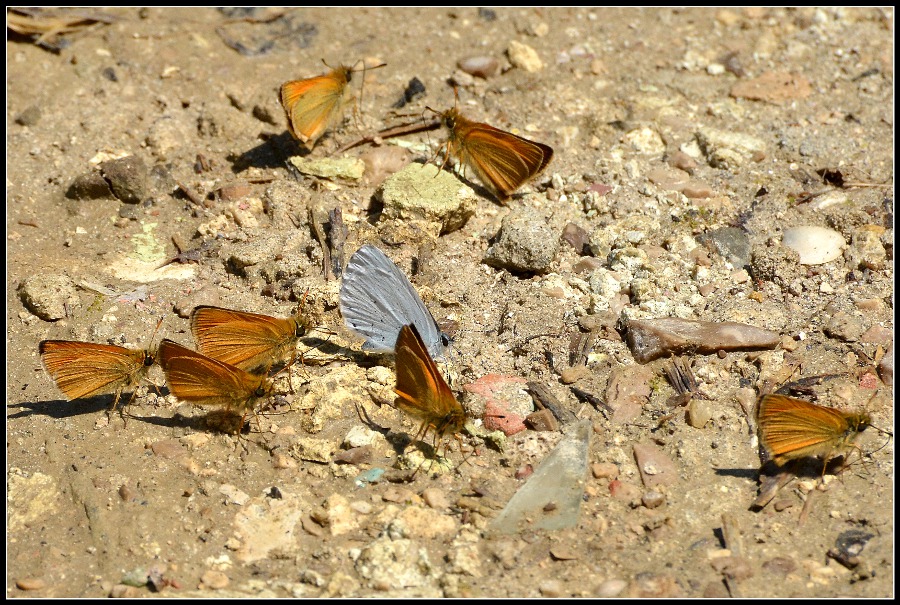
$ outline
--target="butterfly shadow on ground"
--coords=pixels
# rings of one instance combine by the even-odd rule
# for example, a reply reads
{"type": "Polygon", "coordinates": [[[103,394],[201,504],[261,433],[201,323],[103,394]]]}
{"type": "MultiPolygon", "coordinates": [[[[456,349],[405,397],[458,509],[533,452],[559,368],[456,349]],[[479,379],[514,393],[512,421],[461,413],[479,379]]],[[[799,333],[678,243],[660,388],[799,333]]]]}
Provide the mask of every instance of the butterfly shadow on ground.
{"type": "Polygon", "coordinates": [[[755,480],[761,472],[757,469],[751,468],[750,469],[742,468],[717,468],[713,470],[717,476],[723,476],[755,480]]]}
{"type": "MultiPolygon", "coordinates": [[[[401,456],[413,441],[409,434],[404,432],[393,432],[389,427],[385,427],[378,424],[371,418],[363,406],[357,404],[357,412],[362,423],[371,430],[381,433],[394,450],[397,455],[401,456]]],[[[384,405],[391,405],[386,403],[384,405]]]]}
{"type": "MultiPolygon", "coordinates": [[[[212,410],[196,415],[185,415],[177,410],[171,417],[127,415],[127,419],[144,422],[148,424],[171,429],[178,428],[185,428],[197,432],[206,432],[236,435],[236,427],[242,415],[223,410],[212,410]]],[[[240,433],[244,434],[251,431],[252,418],[248,418],[241,428],[240,433]]]]}
{"type": "Polygon", "coordinates": [[[237,155],[229,155],[227,159],[232,163],[232,172],[236,174],[251,168],[271,169],[276,168],[283,168],[290,157],[307,155],[311,152],[300,146],[287,130],[279,134],[266,136],[260,144],[237,155]]]}
{"type": "MultiPolygon", "coordinates": [[[[24,402],[9,405],[8,408],[20,408],[20,411],[9,415],[7,419],[22,418],[37,415],[50,417],[56,419],[70,418],[81,415],[109,411],[115,398],[113,394],[72,401],[68,401],[64,399],[30,402],[24,402]]],[[[120,400],[119,407],[121,408],[125,402],[120,400]]]]}

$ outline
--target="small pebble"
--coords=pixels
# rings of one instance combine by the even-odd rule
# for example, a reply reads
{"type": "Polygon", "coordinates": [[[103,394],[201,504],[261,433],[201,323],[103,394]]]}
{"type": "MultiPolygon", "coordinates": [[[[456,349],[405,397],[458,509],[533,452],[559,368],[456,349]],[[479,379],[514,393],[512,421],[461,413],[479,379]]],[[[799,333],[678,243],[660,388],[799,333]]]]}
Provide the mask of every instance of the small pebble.
{"type": "Polygon", "coordinates": [[[697,398],[692,398],[688,405],[687,417],[689,425],[699,429],[704,427],[709,422],[712,417],[712,407],[709,401],[697,398]]]}
{"type": "Polygon", "coordinates": [[[542,596],[548,598],[557,598],[563,595],[561,584],[555,580],[546,580],[539,585],[539,590],[542,596]]]}
{"type": "Polygon", "coordinates": [[[678,150],[669,156],[668,161],[669,165],[673,167],[691,174],[695,171],[698,165],[694,159],[682,151],[678,150]]]}
{"type": "Polygon", "coordinates": [[[40,107],[37,105],[31,105],[16,116],[15,121],[17,124],[25,126],[33,126],[39,122],[42,114],[40,107]]]}
{"type": "Polygon", "coordinates": [[[222,589],[228,586],[230,581],[227,575],[223,572],[216,570],[208,570],[200,578],[201,583],[200,586],[201,589],[210,589],[215,590],[222,589]]]}
{"type": "Polygon", "coordinates": [[[492,57],[486,56],[474,56],[459,60],[457,64],[460,69],[473,76],[486,79],[496,74],[499,68],[499,62],[492,57]]]}
{"type": "Polygon", "coordinates": [[[483,261],[488,265],[517,273],[545,273],[551,269],[559,250],[559,238],[551,230],[546,217],[527,207],[519,207],[514,209],[502,219],[501,227],[493,245],[488,249],[483,261]]]}
{"type": "Polygon", "coordinates": [[[865,325],[861,316],[856,315],[842,311],[838,311],[830,318],[824,327],[824,333],[829,336],[847,342],[857,342],[865,330],[865,325]]]}
{"type": "Polygon", "coordinates": [[[575,560],[579,558],[576,552],[566,545],[557,545],[550,549],[550,554],[552,558],[558,561],[575,560]]]}
{"type": "Polygon", "coordinates": [[[639,501],[642,494],[640,490],[636,485],[617,480],[611,480],[608,487],[612,497],[616,499],[629,503],[639,501]]]}
{"type": "Polygon", "coordinates": [[[154,442],[150,445],[150,449],[155,455],[165,459],[171,459],[186,455],[187,451],[179,440],[175,438],[154,442]]]}
{"type": "Polygon", "coordinates": [[[122,584],[116,584],[110,591],[110,598],[118,598],[137,599],[142,595],[143,591],[139,588],[122,584]]]}
{"type": "Polygon", "coordinates": [[[638,443],[633,446],[633,452],[644,486],[653,487],[660,485],[669,485],[678,480],[677,467],[670,457],[657,445],[650,443],[638,443]]]}
{"type": "Polygon", "coordinates": [[[573,265],[573,270],[577,273],[590,273],[603,266],[603,260],[593,257],[583,257],[573,265]]]}
{"type": "Polygon", "coordinates": [[[592,463],[591,467],[592,475],[596,478],[616,479],[619,472],[618,467],[616,464],[609,462],[592,463]]]}
{"type": "Polygon", "coordinates": [[[761,567],[767,571],[778,575],[785,576],[797,569],[797,565],[795,561],[788,557],[774,557],[774,558],[764,562],[761,567]]]}
{"type": "Polygon", "coordinates": [[[590,376],[591,372],[586,366],[582,366],[569,367],[564,369],[560,372],[560,381],[564,384],[572,384],[586,377],[590,376]]]}
{"type": "Polygon", "coordinates": [[[229,203],[238,201],[251,194],[253,190],[249,184],[245,183],[236,183],[222,187],[218,191],[218,195],[221,200],[229,203]]]}
{"type": "Polygon", "coordinates": [[[642,503],[646,508],[651,509],[657,508],[665,503],[666,499],[664,494],[655,490],[651,490],[644,493],[642,497],[642,503]]]}
{"type": "Polygon", "coordinates": [[[424,501],[430,508],[437,510],[446,510],[451,505],[444,491],[438,488],[431,487],[425,489],[421,494],[424,501]]]}
{"type": "Polygon", "coordinates": [[[106,198],[112,196],[112,192],[108,183],[96,170],[92,170],[75,178],[67,190],[65,195],[69,198],[82,200],[106,198]]]}
{"type": "Polygon", "coordinates": [[[233,485],[228,484],[224,484],[219,487],[219,491],[226,499],[226,503],[240,506],[244,506],[250,499],[249,495],[233,485]]]}
{"type": "Polygon", "coordinates": [[[580,226],[570,222],[563,228],[562,239],[572,247],[576,253],[583,256],[591,254],[589,242],[590,237],[588,232],[580,226]]]}
{"type": "Polygon", "coordinates": [[[350,504],[351,510],[360,514],[367,515],[372,513],[373,507],[369,502],[363,501],[355,501],[350,504]]]}
{"type": "Polygon", "coordinates": [[[531,73],[539,71],[543,68],[543,63],[535,49],[523,43],[513,40],[510,43],[507,49],[507,54],[513,66],[524,70],[531,73]]]}
{"type": "Polygon", "coordinates": [[[731,579],[738,581],[748,579],[754,575],[753,569],[751,563],[744,557],[731,555],[733,556],[718,557],[711,560],[710,563],[717,572],[731,579]]]}
{"type": "Polygon", "coordinates": [[[347,450],[342,450],[333,455],[333,459],[335,462],[340,463],[352,464],[356,465],[369,463],[372,458],[373,452],[371,444],[354,448],[347,450]]]}
{"type": "Polygon", "coordinates": [[[121,499],[126,502],[130,502],[135,498],[135,494],[134,490],[127,485],[124,484],[119,487],[118,493],[121,499]]]}
{"type": "Polygon", "coordinates": [[[46,587],[46,583],[43,579],[37,578],[23,578],[16,581],[16,585],[20,590],[27,591],[40,590],[46,587]]]}
{"type": "Polygon", "coordinates": [[[518,468],[515,474],[515,478],[519,480],[526,479],[533,474],[534,470],[533,466],[530,464],[526,464],[518,468]]]}
{"type": "Polygon", "coordinates": [[[18,293],[25,307],[36,316],[46,321],[56,321],[68,316],[67,308],[79,305],[79,298],[74,282],[67,276],[39,272],[27,276],[19,284],[18,293]]]}
{"type": "Polygon", "coordinates": [[[595,596],[602,598],[614,598],[618,596],[627,588],[628,584],[626,581],[618,579],[613,579],[602,582],[595,590],[595,596]]]}
{"type": "Polygon", "coordinates": [[[536,431],[555,432],[560,428],[557,420],[549,409],[543,409],[530,414],[525,419],[526,426],[532,430],[536,431]]]}
{"type": "Polygon", "coordinates": [[[774,502],[773,506],[776,511],[779,512],[783,511],[794,506],[794,502],[790,500],[786,499],[781,499],[774,502]]]}

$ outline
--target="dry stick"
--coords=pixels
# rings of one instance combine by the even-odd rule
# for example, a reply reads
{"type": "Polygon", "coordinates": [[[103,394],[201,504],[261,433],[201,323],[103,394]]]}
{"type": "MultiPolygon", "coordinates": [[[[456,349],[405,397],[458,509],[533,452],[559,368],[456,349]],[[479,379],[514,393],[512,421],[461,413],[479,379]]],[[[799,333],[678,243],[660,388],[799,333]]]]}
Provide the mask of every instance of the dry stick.
{"type": "Polygon", "coordinates": [[[528,390],[538,405],[544,408],[549,409],[559,422],[565,423],[578,419],[573,413],[563,407],[559,400],[556,398],[546,385],[532,381],[527,383],[528,390]]]}
{"type": "Polygon", "coordinates": [[[342,210],[338,207],[336,207],[329,212],[330,229],[329,240],[331,251],[331,269],[335,277],[340,277],[343,269],[344,259],[344,246],[347,235],[347,229],[342,220],[342,210]]]}
{"type": "MultiPolygon", "coordinates": [[[[733,557],[742,557],[742,543],[739,526],[735,517],[729,513],[722,513],[722,533],[726,548],[731,551],[733,557]]],[[[726,572],[724,575],[724,580],[729,593],[732,598],[742,598],[739,589],[736,579],[729,577],[726,572]]]]}
{"type": "Polygon", "coordinates": [[[329,247],[326,243],[325,236],[316,217],[314,208],[309,207],[309,221],[322,250],[323,256],[323,273],[325,281],[329,281],[334,278],[331,269],[331,260],[329,247]]]}
{"type": "Polygon", "coordinates": [[[188,198],[192,202],[197,205],[203,207],[204,205],[204,198],[198,194],[193,190],[189,187],[185,185],[180,182],[176,181],[176,184],[188,198]]]}
{"type": "Polygon", "coordinates": [[[579,400],[588,402],[608,420],[615,411],[609,404],[598,397],[586,391],[584,391],[576,387],[570,387],[571,391],[579,400]]]}
{"type": "Polygon", "coordinates": [[[370,144],[388,138],[397,137],[420,132],[435,130],[441,127],[441,121],[436,119],[430,122],[425,122],[417,121],[385,129],[374,134],[362,138],[354,142],[347,144],[335,151],[332,155],[336,155],[358,146],[365,144],[370,144]]]}
{"type": "Polygon", "coordinates": [[[781,472],[777,475],[773,476],[763,475],[761,479],[760,493],[751,505],[751,509],[760,510],[770,503],[783,487],[794,478],[794,475],[788,472],[781,472]]]}
{"type": "Polygon", "coordinates": [[[814,488],[808,492],[805,502],[798,519],[798,526],[802,526],[807,519],[812,509],[813,501],[818,499],[818,495],[814,497],[814,494],[817,494],[818,490],[814,488]]]}

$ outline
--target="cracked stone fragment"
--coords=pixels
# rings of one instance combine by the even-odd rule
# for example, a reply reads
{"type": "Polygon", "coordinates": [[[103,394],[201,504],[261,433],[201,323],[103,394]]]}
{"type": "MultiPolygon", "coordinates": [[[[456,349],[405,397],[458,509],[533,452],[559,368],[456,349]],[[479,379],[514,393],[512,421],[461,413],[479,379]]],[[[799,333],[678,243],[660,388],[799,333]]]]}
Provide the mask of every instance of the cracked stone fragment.
{"type": "Polygon", "coordinates": [[[704,354],[714,353],[720,350],[729,351],[740,350],[771,349],[776,347],[781,340],[780,333],[735,322],[714,322],[676,318],[660,318],[644,320],[630,320],[627,325],[627,342],[636,360],[642,364],[667,355],[677,355],[690,352],[704,354]]]}

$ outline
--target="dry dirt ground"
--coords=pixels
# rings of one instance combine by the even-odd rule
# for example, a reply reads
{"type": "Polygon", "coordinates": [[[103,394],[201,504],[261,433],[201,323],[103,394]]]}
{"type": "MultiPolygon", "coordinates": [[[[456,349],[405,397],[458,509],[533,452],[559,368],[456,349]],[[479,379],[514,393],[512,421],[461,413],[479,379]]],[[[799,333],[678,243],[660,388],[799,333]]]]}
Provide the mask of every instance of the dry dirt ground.
{"type": "MultiPolygon", "coordinates": [[[[56,51],[9,33],[7,51],[7,596],[173,596],[600,596],[888,597],[894,595],[893,443],[868,430],[858,443],[866,458],[817,489],[818,471],[787,484],[767,507],[755,512],[760,462],[750,406],[760,389],[809,376],[829,374],[819,404],[868,410],[879,427],[893,425],[892,397],[876,370],[893,339],[893,9],[300,9],[229,13],[199,9],[104,9],[102,22],[47,41],[56,51]],[[492,533],[490,523],[551,450],[561,433],[524,431],[499,443],[467,432],[449,443],[450,472],[419,472],[411,483],[387,482],[416,424],[380,402],[392,400],[393,361],[361,355],[336,306],[339,280],[323,278],[321,245],[310,226],[310,207],[317,215],[339,207],[348,230],[344,261],[363,242],[379,244],[408,274],[437,319],[456,332],[449,365],[455,393],[472,407],[463,386],[492,373],[541,382],[572,412],[590,423],[590,447],[578,523],[556,531],[537,529],[535,517],[510,534],[492,533]],[[318,181],[285,168],[299,148],[289,135],[276,92],[282,81],[321,74],[328,65],[379,60],[388,65],[367,74],[361,112],[321,140],[309,157],[322,157],[361,134],[402,121],[390,109],[414,76],[427,91],[400,111],[414,117],[454,104],[453,80],[466,115],[550,144],[556,155],[547,170],[504,207],[483,194],[465,227],[437,238],[379,216],[375,179],[318,181]],[[216,429],[204,410],[174,401],[156,367],[129,407],[107,421],[108,396],[67,403],[40,365],[38,342],[50,338],[149,346],[164,336],[192,346],[187,316],[196,303],[287,316],[307,291],[306,311],[335,333],[314,362],[276,379],[280,415],[263,415],[240,439],[216,429]],[[708,400],[690,415],[666,402],[675,393],[662,376],[663,361],[638,366],[616,327],[617,319],[676,316],[713,321],[738,321],[778,331],[784,346],[776,351],[693,356],[694,371],[708,400]],[[572,222],[587,233],[593,257],[563,241],[543,274],[515,274],[482,261],[506,214],[525,211],[557,236],[572,222]],[[636,377],[637,417],[616,424],[561,382],[573,341],[595,327],[586,371],[574,372],[574,386],[612,403],[611,377],[636,377]],[[140,158],[150,173],[136,205],[91,189],[70,193],[72,182],[98,174],[97,164],[123,155],[140,158]],[[843,254],[823,265],[803,265],[780,243],[783,230],[802,225],[827,226],[843,236],[843,254]],[[357,405],[387,432],[370,437],[369,458],[350,465],[333,462],[348,434],[362,435],[357,405]],[[662,486],[639,474],[632,449],[652,445],[674,469],[662,486]],[[474,56],[494,57],[501,69],[485,80],[460,72],[456,61],[474,56]],[[732,254],[701,242],[726,232],[749,243],[749,252],[732,254]],[[379,482],[356,480],[374,469],[387,470],[379,482]],[[180,251],[192,254],[156,270],[180,251]]],[[[442,134],[407,136],[409,159],[428,162],[442,134]]],[[[347,154],[360,158],[374,149],[362,145],[347,154]]]]}

